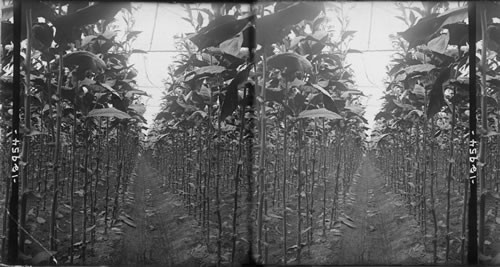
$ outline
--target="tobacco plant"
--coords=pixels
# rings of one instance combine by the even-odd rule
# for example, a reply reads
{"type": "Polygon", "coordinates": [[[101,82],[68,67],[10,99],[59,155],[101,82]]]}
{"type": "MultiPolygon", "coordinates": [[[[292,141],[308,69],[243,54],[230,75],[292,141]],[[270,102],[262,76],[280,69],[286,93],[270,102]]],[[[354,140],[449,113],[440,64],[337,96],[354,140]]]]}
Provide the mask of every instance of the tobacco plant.
{"type": "Polygon", "coordinates": [[[393,55],[392,63],[388,68],[387,86],[381,111],[376,115],[377,127],[372,136],[373,143],[377,150],[377,158],[380,168],[384,170],[388,176],[386,183],[395,193],[400,193],[404,197],[409,213],[415,217],[425,238],[424,242],[427,249],[430,243],[434,262],[465,262],[467,205],[468,199],[467,155],[468,134],[468,47],[467,42],[468,26],[464,21],[467,17],[467,5],[450,8],[448,3],[429,3],[423,2],[421,7],[398,4],[401,14],[398,18],[404,21],[409,27],[406,31],[392,37],[394,45],[399,51],[393,55]]]}
{"type": "MultiPolygon", "coordinates": [[[[23,105],[20,111],[22,122],[21,185],[20,200],[10,197],[14,195],[7,190],[5,201],[20,207],[19,219],[4,213],[3,236],[10,231],[10,239],[2,243],[3,253],[9,263],[27,263],[36,264],[52,262],[85,263],[88,253],[93,254],[93,247],[97,237],[123,218],[121,211],[124,193],[136,159],[141,128],[145,121],[142,115],[146,109],[137,97],[146,93],[136,89],[134,79],[136,73],[127,61],[132,51],[129,43],[138,33],[131,30],[131,5],[127,4],[79,2],[63,3],[31,1],[22,3],[22,15],[18,19],[22,22],[21,42],[21,74],[23,81],[20,92],[23,105]],[[118,12],[127,23],[128,28],[119,33],[111,22],[118,12]],[[7,246],[12,253],[4,254],[7,246]]],[[[12,93],[17,86],[12,83],[13,68],[12,39],[12,21],[6,21],[13,16],[8,11],[2,22],[2,61],[2,122],[10,120],[12,105],[12,93]]],[[[10,131],[7,125],[2,125],[2,133],[10,131]]],[[[8,5],[2,12],[13,9],[8,5]]],[[[11,141],[6,134],[5,142],[11,141]]]]}
{"type": "Polygon", "coordinates": [[[230,261],[255,261],[263,263],[278,263],[301,262],[304,248],[313,244],[313,232],[320,229],[323,233],[340,219],[341,206],[364,148],[364,127],[363,108],[357,99],[363,94],[356,89],[352,72],[345,64],[345,54],[355,51],[348,49],[348,37],[354,33],[342,28],[338,37],[331,36],[328,31],[324,5],[320,3],[283,3],[260,3],[253,5],[251,11],[233,4],[213,5],[211,10],[186,5],[187,17],[197,32],[179,41],[179,46],[186,50],[170,73],[164,99],[164,108],[156,117],[153,128],[148,137],[150,153],[157,169],[163,176],[166,189],[179,194],[183,198],[187,211],[198,219],[203,229],[207,247],[217,253],[217,265],[230,261]],[[322,224],[317,224],[315,210],[322,210],[322,224]],[[327,193],[327,187],[334,184],[336,191],[327,193]],[[276,250],[281,251],[281,255],[271,258],[276,250]],[[332,208],[326,208],[333,201],[332,208]]]}

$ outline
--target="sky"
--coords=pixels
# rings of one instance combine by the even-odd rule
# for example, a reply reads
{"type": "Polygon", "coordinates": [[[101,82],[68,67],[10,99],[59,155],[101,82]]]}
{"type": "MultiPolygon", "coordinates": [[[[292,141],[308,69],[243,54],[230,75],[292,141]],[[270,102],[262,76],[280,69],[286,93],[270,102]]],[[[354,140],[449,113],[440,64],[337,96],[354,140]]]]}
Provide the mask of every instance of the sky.
{"type": "Polygon", "coordinates": [[[156,114],[160,111],[161,98],[164,88],[163,81],[167,76],[168,66],[172,64],[178,53],[174,52],[153,52],[156,51],[175,50],[174,35],[181,33],[192,32],[193,28],[189,23],[182,19],[186,14],[183,8],[178,4],[158,3],[137,3],[140,7],[134,14],[135,19],[134,30],[143,31],[132,45],[136,49],[151,51],[146,54],[133,54],[129,60],[138,71],[138,76],[135,78],[140,89],[146,91],[151,97],[145,99],[144,103],[146,104],[147,108],[144,115],[150,126],[156,114]],[[156,18],[156,26],[154,26],[155,22],[155,14],[158,5],[158,12],[156,18]]]}
{"type": "Polygon", "coordinates": [[[404,31],[408,28],[402,21],[395,18],[396,15],[400,15],[395,7],[394,2],[359,2],[353,3],[355,6],[348,15],[351,19],[350,24],[350,30],[357,31],[351,43],[352,49],[364,51],[363,53],[353,53],[348,55],[347,60],[352,66],[358,87],[367,97],[362,100],[366,107],[365,118],[368,120],[370,129],[368,132],[369,135],[374,124],[374,117],[378,112],[382,104],[381,98],[385,89],[383,81],[386,77],[386,67],[390,62],[391,56],[394,52],[389,35],[404,31]]]}
{"type": "MultiPolygon", "coordinates": [[[[406,27],[403,22],[395,18],[398,14],[393,2],[349,2],[348,6],[353,6],[347,13],[350,18],[350,25],[349,30],[357,31],[351,43],[351,48],[364,51],[362,54],[349,54],[347,59],[354,71],[357,84],[367,97],[363,99],[363,104],[367,105],[365,116],[369,122],[369,127],[373,126],[373,119],[380,107],[384,89],[383,80],[385,76],[385,71],[393,51],[389,35],[406,30],[406,27]],[[388,51],[373,51],[371,50],[390,50],[388,51]]],[[[180,33],[193,32],[192,26],[181,17],[187,16],[184,8],[177,4],[161,3],[138,3],[139,9],[134,12],[135,22],[134,30],[143,31],[133,44],[134,48],[149,51],[149,54],[133,54],[130,61],[138,71],[137,83],[141,89],[149,93],[151,97],[144,100],[147,107],[145,118],[151,123],[155,115],[159,112],[163,87],[162,79],[166,78],[168,65],[174,60],[176,55],[173,36],[180,33]]]]}

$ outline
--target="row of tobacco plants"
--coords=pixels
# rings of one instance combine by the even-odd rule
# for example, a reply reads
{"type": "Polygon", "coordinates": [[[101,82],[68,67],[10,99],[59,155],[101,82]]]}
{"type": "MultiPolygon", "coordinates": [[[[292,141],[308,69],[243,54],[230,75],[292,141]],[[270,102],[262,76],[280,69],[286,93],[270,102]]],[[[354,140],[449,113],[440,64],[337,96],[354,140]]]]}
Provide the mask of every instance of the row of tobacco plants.
{"type": "MultiPolygon", "coordinates": [[[[468,25],[465,21],[468,16],[468,5],[464,4],[451,8],[447,2],[423,2],[422,7],[398,5],[402,15],[397,17],[404,21],[410,28],[394,37],[394,45],[398,50],[388,68],[388,79],[383,109],[376,115],[377,129],[373,137],[379,166],[386,172],[388,186],[405,198],[409,212],[415,217],[421,227],[427,252],[432,252],[433,263],[465,263],[468,255],[475,255],[476,234],[472,227],[475,223],[475,198],[470,199],[469,165],[468,161],[469,149],[469,54],[468,25]],[[471,206],[474,213],[470,213],[471,206]]],[[[479,224],[479,242],[480,252],[485,253],[485,248],[493,242],[493,235],[486,236],[487,229],[494,229],[494,224],[500,222],[493,202],[485,214],[483,198],[487,189],[498,191],[498,161],[493,155],[486,163],[483,154],[481,161],[483,175],[479,182],[481,193],[479,224]]],[[[483,127],[478,133],[481,137],[482,152],[498,153],[497,142],[498,113],[494,89],[492,87],[482,104],[488,110],[480,118],[491,118],[490,131],[483,127]]],[[[498,78],[491,68],[487,85],[493,87],[498,78]]],[[[491,30],[484,25],[478,31],[484,35],[490,32],[490,38],[496,38],[491,30]]],[[[489,9],[498,10],[496,4],[490,4],[489,9]]],[[[478,10],[486,10],[478,4],[478,10]]],[[[487,58],[495,61],[495,55],[487,58]]],[[[480,259],[488,259],[484,254],[480,259]]],[[[493,15],[489,14],[490,23],[493,15]]]]}
{"type": "MultiPolygon", "coordinates": [[[[130,29],[133,23],[130,4],[78,2],[64,3],[55,2],[23,1],[20,20],[22,24],[21,39],[21,127],[21,175],[19,193],[12,192],[7,154],[2,152],[2,189],[5,194],[2,228],[2,259],[12,263],[39,264],[54,262],[62,262],[68,264],[85,264],[87,259],[95,254],[94,243],[103,240],[109,231],[119,231],[119,223],[132,223],[121,210],[128,181],[136,160],[145,107],[138,102],[137,97],[146,93],[136,89],[134,79],[136,72],[127,62],[132,50],[129,44],[138,33],[130,29]],[[112,22],[116,14],[126,23],[125,29],[120,29],[112,22]],[[14,209],[19,208],[19,217],[9,208],[9,202],[14,209]]],[[[2,151],[10,151],[12,111],[12,96],[18,86],[13,83],[13,33],[12,1],[2,11],[2,44],[1,101],[2,151]]]]}
{"type": "Polygon", "coordinates": [[[476,93],[477,135],[479,143],[478,162],[479,205],[478,212],[479,221],[478,230],[479,253],[487,263],[500,264],[500,252],[499,247],[500,243],[498,226],[500,222],[499,208],[500,200],[499,186],[500,164],[499,158],[500,150],[500,93],[499,89],[500,83],[500,71],[499,67],[500,39],[498,34],[499,28],[498,23],[500,6],[496,3],[481,3],[476,5],[476,21],[477,60],[476,93]]]}
{"type": "Polygon", "coordinates": [[[206,244],[210,251],[217,254],[217,265],[227,262],[296,263],[306,260],[312,244],[326,241],[320,237],[331,231],[338,231],[342,220],[342,204],[365,147],[365,128],[364,109],[359,100],[362,94],[355,86],[352,72],[344,61],[347,53],[358,51],[349,50],[349,41],[354,32],[347,30],[349,20],[339,15],[343,5],[303,2],[255,3],[249,11],[235,4],[212,5],[210,10],[186,5],[187,19],[197,31],[179,40],[178,44],[185,52],[179,56],[178,64],[170,71],[162,110],[156,117],[148,138],[148,155],[163,178],[163,186],[183,198],[187,212],[196,218],[203,230],[206,244]],[[326,15],[327,10],[339,16],[340,25],[334,28],[326,15]]]}

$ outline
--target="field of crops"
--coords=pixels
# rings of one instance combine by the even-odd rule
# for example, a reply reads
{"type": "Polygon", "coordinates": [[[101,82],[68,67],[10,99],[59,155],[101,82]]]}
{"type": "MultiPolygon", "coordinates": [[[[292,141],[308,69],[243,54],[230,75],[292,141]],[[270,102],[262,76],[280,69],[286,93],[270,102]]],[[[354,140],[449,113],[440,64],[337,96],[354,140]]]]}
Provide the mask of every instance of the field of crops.
{"type": "Polygon", "coordinates": [[[404,31],[389,35],[393,51],[384,78],[383,97],[373,120],[367,117],[367,100],[373,94],[359,85],[361,74],[354,71],[348,56],[361,53],[352,43],[357,33],[350,28],[350,21],[364,18],[347,16],[348,2],[274,2],[199,4],[181,4],[184,19],[193,29],[175,36],[176,61],[166,65],[160,111],[150,120],[146,115],[150,94],[138,81],[138,69],[132,62],[133,55],[149,53],[133,45],[142,32],[133,28],[141,10],[136,3],[69,1],[2,1],[2,51],[0,101],[0,149],[1,261],[10,264],[209,266],[233,266],[237,263],[260,264],[431,264],[500,263],[499,192],[500,177],[499,94],[500,6],[494,2],[386,2],[396,11],[392,16],[406,25],[404,31]]]}

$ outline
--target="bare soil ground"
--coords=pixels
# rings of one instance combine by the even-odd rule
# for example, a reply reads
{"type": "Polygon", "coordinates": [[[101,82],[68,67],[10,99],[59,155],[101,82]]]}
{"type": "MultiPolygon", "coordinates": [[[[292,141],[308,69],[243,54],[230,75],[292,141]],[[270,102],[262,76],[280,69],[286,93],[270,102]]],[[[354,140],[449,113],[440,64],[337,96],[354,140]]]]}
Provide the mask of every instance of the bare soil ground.
{"type": "MultiPolygon", "coordinates": [[[[322,237],[322,230],[320,225],[315,226],[312,245],[304,249],[301,264],[341,265],[352,264],[356,265],[393,264],[413,265],[424,264],[432,264],[432,247],[429,240],[425,249],[423,235],[413,216],[409,215],[402,197],[393,193],[385,184],[385,178],[369,159],[364,159],[354,178],[352,185],[342,206],[340,222],[335,223],[333,229],[327,229],[326,236],[322,237]]],[[[128,218],[128,223],[121,222],[116,224],[109,230],[107,235],[102,234],[103,223],[98,220],[97,240],[94,247],[89,247],[86,265],[99,265],[104,264],[120,266],[130,265],[139,266],[151,265],[158,266],[211,266],[216,260],[214,249],[206,247],[200,226],[193,216],[188,215],[180,197],[161,187],[162,177],[148,163],[145,159],[141,158],[131,179],[125,199],[125,205],[121,216],[128,218]]],[[[498,237],[499,230],[497,217],[491,215],[487,223],[488,229],[485,263],[494,264],[500,262],[500,241],[498,237]]],[[[280,262],[282,249],[273,245],[269,252],[269,263],[280,262]]],[[[37,233],[47,232],[48,223],[34,224],[37,228],[32,230],[37,233]]],[[[278,240],[279,236],[270,231],[270,241],[274,244],[279,244],[278,240]]],[[[295,244],[293,229],[290,228],[288,246],[295,244]]],[[[46,236],[39,234],[41,243],[47,243],[46,236]]],[[[496,204],[492,202],[487,210],[493,210],[496,204]]],[[[40,251],[40,248],[31,248],[34,243],[27,247],[31,250],[40,251]]],[[[293,251],[288,254],[288,261],[293,257],[293,251]]],[[[75,226],[81,228],[79,217],[75,226]]],[[[60,236],[66,244],[67,236],[60,236]]],[[[66,213],[60,223],[67,220],[66,213]]],[[[319,205],[320,197],[314,201],[319,205]]],[[[75,263],[80,263],[77,255],[75,263]]]]}
{"type": "Polygon", "coordinates": [[[206,247],[201,240],[202,236],[201,229],[192,216],[187,215],[180,199],[176,196],[167,192],[161,188],[160,176],[151,168],[143,157],[139,162],[137,170],[130,185],[130,190],[127,194],[128,203],[124,210],[126,215],[130,218],[133,226],[127,224],[123,226],[125,230],[120,242],[114,245],[113,260],[112,264],[118,266],[130,265],[143,266],[147,265],[164,266],[197,266],[204,265],[215,260],[207,251],[206,247]]]}
{"type": "Polygon", "coordinates": [[[391,192],[385,185],[384,178],[368,159],[365,159],[355,176],[350,191],[347,195],[343,213],[341,217],[340,236],[337,231],[329,231],[324,243],[318,243],[311,246],[311,256],[307,264],[349,265],[398,264],[423,264],[432,262],[431,255],[424,250],[423,239],[415,220],[409,216],[401,198],[391,192]]]}

